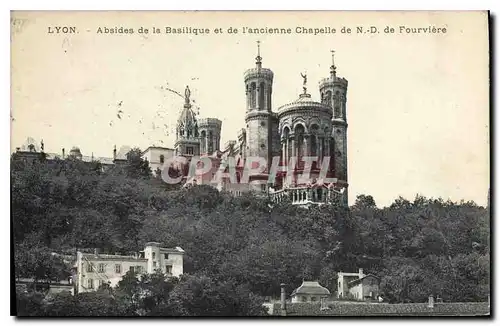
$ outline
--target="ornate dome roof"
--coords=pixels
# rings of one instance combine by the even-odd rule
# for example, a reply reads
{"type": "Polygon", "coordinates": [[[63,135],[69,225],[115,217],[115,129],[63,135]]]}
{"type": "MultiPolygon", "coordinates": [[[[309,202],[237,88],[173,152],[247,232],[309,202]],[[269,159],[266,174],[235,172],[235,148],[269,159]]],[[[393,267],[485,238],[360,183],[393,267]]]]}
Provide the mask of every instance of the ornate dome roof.
{"type": "Polygon", "coordinates": [[[290,103],[284,105],[278,108],[278,114],[280,115],[288,111],[304,108],[310,108],[330,113],[332,112],[332,108],[324,104],[317,102],[312,99],[310,94],[301,94],[298,99],[290,103]]]}
{"type": "Polygon", "coordinates": [[[182,134],[185,128],[190,130],[196,126],[197,126],[197,121],[195,112],[191,109],[190,98],[191,93],[188,86],[187,85],[185,92],[185,102],[184,107],[177,121],[177,129],[182,130],[182,134]]]}
{"type": "Polygon", "coordinates": [[[184,108],[180,115],[178,119],[178,125],[182,124],[185,126],[187,126],[195,123],[196,121],[196,115],[192,109],[190,108],[192,107],[184,107],[184,108]]]}

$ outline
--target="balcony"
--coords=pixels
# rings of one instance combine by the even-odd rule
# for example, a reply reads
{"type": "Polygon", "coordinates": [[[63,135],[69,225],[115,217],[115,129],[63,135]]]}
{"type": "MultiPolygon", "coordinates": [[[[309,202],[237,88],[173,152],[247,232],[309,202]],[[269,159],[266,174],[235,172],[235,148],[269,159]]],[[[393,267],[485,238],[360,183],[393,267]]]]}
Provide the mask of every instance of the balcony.
{"type": "Polygon", "coordinates": [[[345,202],[344,197],[344,190],[339,191],[331,188],[323,187],[309,187],[306,186],[302,187],[287,188],[276,191],[270,191],[269,195],[272,201],[278,203],[289,199],[293,205],[304,205],[306,206],[311,204],[316,205],[327,204],[344,205],[345,202]]]}

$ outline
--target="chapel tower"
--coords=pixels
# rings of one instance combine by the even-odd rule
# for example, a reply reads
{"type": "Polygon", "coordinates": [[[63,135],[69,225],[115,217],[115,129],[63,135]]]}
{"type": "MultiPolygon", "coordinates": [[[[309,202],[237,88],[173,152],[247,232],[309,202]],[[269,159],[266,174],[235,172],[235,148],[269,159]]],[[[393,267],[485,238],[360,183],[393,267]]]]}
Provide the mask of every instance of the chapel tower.
{"type": "Polygon", "coordinates": [[[332,65],[330,68],[330,76],[320,81],[319,89],[322,103],[333,108],[332,126],[332,135],[333,140],[330,152],[333,160],[335,176],[338,180],[338,185],[347,187],[348,183],[347,158],[347,131],[346,102],[346,98],[348,82],[345,78],[339,77],[337,75],[334,57],[334,51],[332,51],[332,65]]]}
{"type": "Polygon", "coordinates": [[[272,99],[273,73],[270,69],[262,67],[262,58],[260,55],[260,43],[258,40],[258,50],[256,60],[256,67],[247,70],[244,74],[244,78],[246,94],[246,112],[245,116],[246,128],[246,140],[245,157],[261,157],[267,160],[268,168],[271,163],[273,154],[272,137],[276,118],[272,111],[272,99]]]}

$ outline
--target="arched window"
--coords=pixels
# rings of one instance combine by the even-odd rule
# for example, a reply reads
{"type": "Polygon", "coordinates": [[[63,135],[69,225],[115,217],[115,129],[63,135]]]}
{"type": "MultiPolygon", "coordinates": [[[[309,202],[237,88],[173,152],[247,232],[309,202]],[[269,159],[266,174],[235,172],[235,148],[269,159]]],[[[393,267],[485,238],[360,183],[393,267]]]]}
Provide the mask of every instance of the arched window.
{"type": "Polygon", "coordinates": [[[266,91],[264,82],[261,82],[259,88],[259,107],[261,110],[265,108],[265,95],[266,91]]]}
{"type": "Polygon", "coordinates": [[[207,131],[203,130],[201,132],[201,153],[205,153],[206,151],[206,132],[207,131]]]}
{"type": "Polygon", "coordinates": [[[311,135],[311,151],[310,156],[314,156],[313,157],[317,155],[317,140],[315,134],[311,135]]]}
{"type": "Polygon", "coordinates": [[[327,91],[325,94],[325,103],[327,106],[331,106],[332,104],[332,93],[331,91],[327,91]]]}
{"type": "Polygon", "coordinates": [[[304,134],[305,130],[303,125],[302,124],[298,124],[295,128],[296,145],[297,161],[301,160],[301,159],[304,154],[304,134]]]}
{"type": "Polygon", "coordinates": [[[341,115],[340,91],[336,91],[334,101],[334,116],[335,118],[339,118],[341,115]]]}
{"type": "Polygon", "coordinates": [[[311,132],[311,141],[310,139],[311,148],[310,156],[314,156],[318,155],[317,142],[317,134],[318,134],[320,129],[318,125],[317,124],[313,124],[310,128],[311,132]]]}
{"type": "Polygon", "coordinates": [[[255,83],[251,83],[250,90],[250,104],[251,108],[255,108],[256,106],[256,85],[255,83]]]}
{"type": "Polygon", "coordinates": [[[163,164],[165,159],[164,155],[162,155],[164,154],[160,155],[159,160],[160,158],[160,163],[163,164]]]}
{"type": "Polygon", "coordinates": [[[207,140],[208,147],[207,149],[209,154],[212,154],[214,150],[213,145],[213,136],[212,131],[209,131],[208,136],[208,142],[207,140]]]}

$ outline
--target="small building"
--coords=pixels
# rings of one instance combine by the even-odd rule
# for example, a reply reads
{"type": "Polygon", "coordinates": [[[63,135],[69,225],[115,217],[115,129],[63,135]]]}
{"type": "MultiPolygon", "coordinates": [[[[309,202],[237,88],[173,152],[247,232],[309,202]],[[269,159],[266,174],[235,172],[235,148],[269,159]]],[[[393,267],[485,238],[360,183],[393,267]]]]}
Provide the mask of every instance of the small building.
{"type": "Polygon", "coordinates": [[[168,160],[172,159],[174,155],[174,149],[169,148],[165,147],[151,146],[141,152],[141,157],[149,162],[150,167],[154,175],[157,169],[162,170],[163,164],[168,160]]]}
{"type": "Polygon", "coordinates": [[[74,277],[77,293],[95,291],[101,286],[105,284],[111,287],[115,287],[125,274],[129,271],[139,274],[147,273],[151,274],[158,270],[169,276],[173,276],[177,277],[183,274],[183,259],[184,251],[181,247],[171,248],[161,248],[160,243],[154,242],[150,242],[145,244],[145,249],[138,255],[133,256],[101,254],[95,253],[86,253],[78,252],[75,266],[76,272],[74,277]]]}
{"type": "Polygon", "coordinates": [[[378,298],[380,293],[380,279],[376,276],[372,274],[367,274],[366,276],[363,272],[363,269],[360,268],[358,273],[350,273],[338,272],[338,298],[350,298],[360,300],[374,300],[378,298]]]}
{"type": "Polygon", "coordinates": [[[302,285],[293,291],[291,295],[291,303],[304,302],[320,302],[322,298],[328,298],[330,295],[330,291],[326,288],[322,286],[316,281],[303,281],[302,285]]]}

